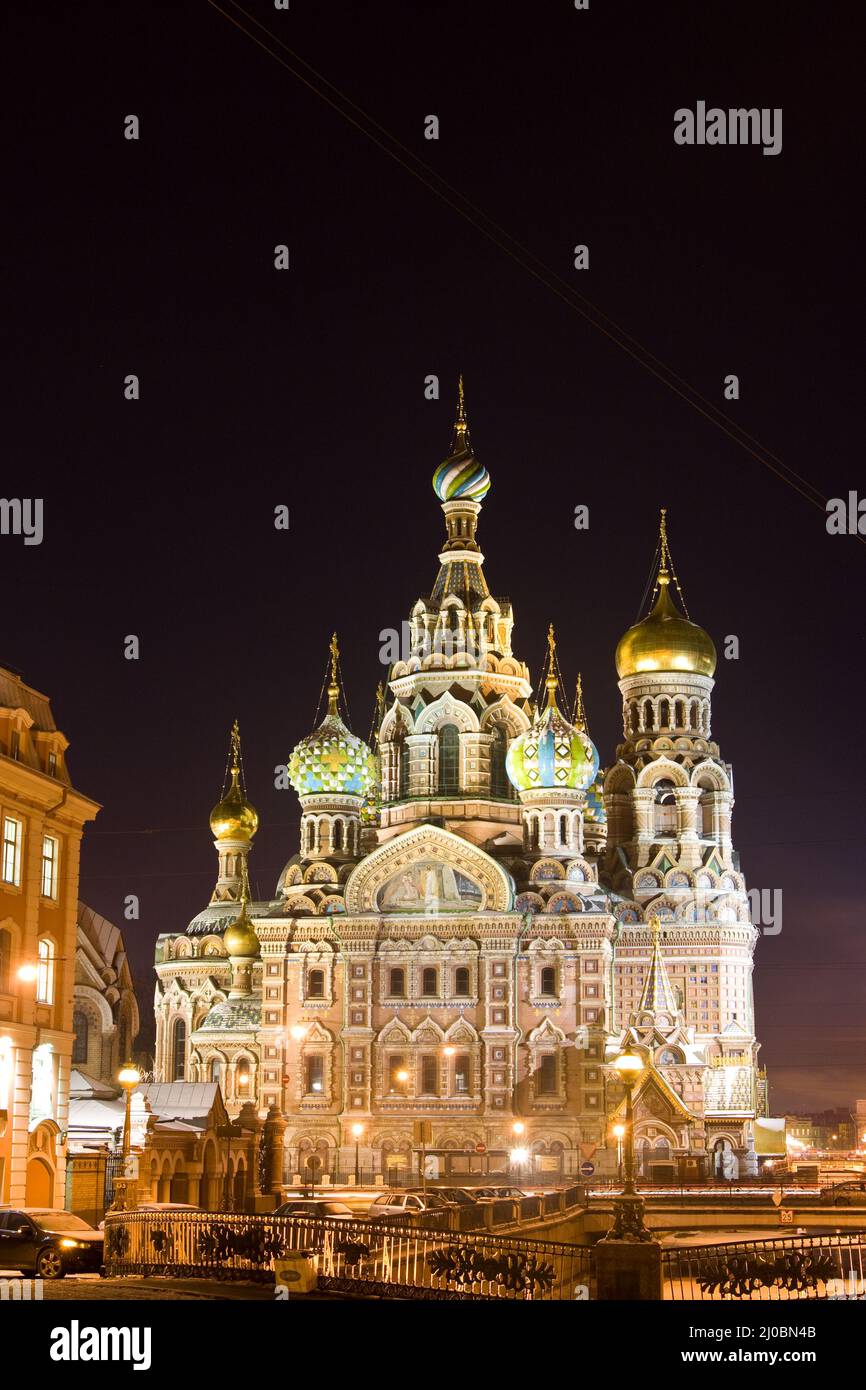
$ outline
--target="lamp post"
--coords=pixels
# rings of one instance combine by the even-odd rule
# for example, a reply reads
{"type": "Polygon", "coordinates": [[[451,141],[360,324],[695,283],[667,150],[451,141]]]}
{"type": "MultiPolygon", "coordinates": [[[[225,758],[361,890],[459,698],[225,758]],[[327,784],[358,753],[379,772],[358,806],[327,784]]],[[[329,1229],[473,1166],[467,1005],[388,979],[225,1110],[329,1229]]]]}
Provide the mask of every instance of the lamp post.
{"type": "Polygon", "coordinates": [[[623,1177],[623,1139],[626,1133],[626,1126],[620,1123],[616,1123],[612,1128],[612,1132],[617,1141],[617,1171],[618,1181],[622,1183],[623,1177]]]}
{"type": "Polygon", "coordinates": [[[358,1185],[360,1181],[359,1152],[359,1142],[365,1128],[359,1123],[355,1123],[352,1127],[352,1134],[355,1140],[355,1184],[358,1185]]]}
{"type": "Polygon", "coordinates": [[[614,1222],[605,1239],[628,1241],[650,1241],[651,1237],[644,1224],[644,1201],[636,1192],[635,1184],[633,1090],[643,1074],[645,1065],[643,1059],[638,1053],[626,1050],[615,1059],[613,1065],[626,1091],[626,1108],[624,1142],[624,1183],[622,1192],[614,1198],[614,1222]]]}
{"type": "Polygon", "coordinates": [[[131,1104],[132,1094],[141,1081],[141,1074],[132,1062],[126,1062],[118,1073],[117,1080],[125,1092],[125,1107],[121,1154],[123,1167],[123,1176],[114,1178],[114,1192],[111,1207],[112,1211],[123,1211],[128,1206],[129,1187],[134,1181],[128,1172],[131,1147],[131,1104]]]}

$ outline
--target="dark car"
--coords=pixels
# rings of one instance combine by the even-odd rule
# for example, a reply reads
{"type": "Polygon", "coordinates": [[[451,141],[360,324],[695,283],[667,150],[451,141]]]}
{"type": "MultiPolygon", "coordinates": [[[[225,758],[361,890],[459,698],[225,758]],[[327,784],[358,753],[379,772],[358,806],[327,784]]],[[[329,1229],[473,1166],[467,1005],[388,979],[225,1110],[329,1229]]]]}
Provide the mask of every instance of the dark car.
{"type": "Polygon", "coordinates": [[[517,1200],[523,1198],[526,1194],[523,1190],[512,1186],[497,1186],[493,1187],[483,1187],[474,1190],[478,1198],[511,1198],[517,1200]]]}
{"type": "Polygon", "coordinates": [[[460,1206],[472,1206],[477,1204],[478,1198],[474,1190],[454,1187],[445,1187],[437,1186],[434,1190],[436,1195],[442,1197],[447,1201],[460,1206]]]}
{"type": "Polygon", "coordinates": [[[357,1219],[356,1215],[348,1205],[340,1201],[324,1199],[300,1199],[287,1201],[275,1209],[274,1215],[278,1216],[318,1218],[324,1217],[340,1220],[357,1219]]]}
{"type": "Polygon", "coordinates": [[[38,1208],[19,1208],[0,1212],[0,1268],[32,1273],[43,1279],[58,1279],[69,1273],[102,1272],[104,1264],[102,1234],[80,1218],[67,1211],[38,1208]]]}
{"type": "Polygon", "coordinates": [[[857,1180],[851,1180],[833,1185],[822,1190],[822,1200],[829,1201],[836,1205],[866,1205],[866,1178],[857,1180]]]}
{"type": "Polygon", "coordinates": [[[404,1191],[383,1193],[371,1204],[368,1215],[371,1221],[388,1221],[410,1218],[423,1212],[451,1210],[455,1205],[437,1192],[410,1191],[404,1191]]]}

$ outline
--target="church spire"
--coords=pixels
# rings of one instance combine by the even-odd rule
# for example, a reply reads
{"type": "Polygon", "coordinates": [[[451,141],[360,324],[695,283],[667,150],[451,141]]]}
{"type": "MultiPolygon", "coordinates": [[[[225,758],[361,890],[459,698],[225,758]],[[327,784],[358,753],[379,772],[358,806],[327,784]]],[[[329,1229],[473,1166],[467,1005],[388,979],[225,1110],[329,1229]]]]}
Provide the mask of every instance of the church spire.
{"type": "Polygon", "coordinates": [[[339,714],[338,704],[340,693],[340,687],[338,671],[339,649],[337,635],[334,631],[329,645],[330,657],[330,681],[327,692],[328,698],[328,714],[334,716],[339,714]]]}
{"type": "Polygon", "coordinates": [[[582,674],[578,673],[574,705],[572,715],[572,722],[580,731],[589,736],[589,732],[582,687],[582,674]]]}
{"type": "Polygon", "coordinates": [[[666,969],[660,948],[660,922],[657,915],[652,915],[649,920],[653,940],[651,962],[644,984],[638,1012],[666,1013],[674,1017],[679,1011],[675,996],[666,969]]]}
{"type": "Polygon", "coordinates": [[[559,684],[558,667],[556,656],[556,643],[554,627],[552,622],[549,626],[547,639],[548,643],[548,673],[545,683],[547,691],[547,709],[557,709],[556,693],[559,684]]]}

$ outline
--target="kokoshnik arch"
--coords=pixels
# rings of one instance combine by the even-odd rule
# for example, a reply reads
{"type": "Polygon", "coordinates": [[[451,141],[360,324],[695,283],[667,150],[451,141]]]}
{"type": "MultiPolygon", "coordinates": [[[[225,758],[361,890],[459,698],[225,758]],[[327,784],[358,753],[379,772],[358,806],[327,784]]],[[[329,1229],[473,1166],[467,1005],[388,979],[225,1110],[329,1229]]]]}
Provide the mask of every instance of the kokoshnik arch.
{"type": "Polygon", "coordinates": [[[287,771],[301,804],[300,849],[286,863],[271,901],[249,902],[247,864],[259,821],[246,793],[237,727],[233,730],[227,789],[210,817],[220,866],[212,899],[184,929],[162,932],[156,949],[157,1078],[219,1081],[231,1115],[250,1102],[284,1127],[286,1177],[316,1154],[326,1170],[351,1169],[359,1124],[364,1165],[379,1173],[410,1162],[415,1119],[431,1121],[430,1149],[457,1159],[479,1146],[506,1156],[518,1131],[535,1169],[572,1173],[590,1156],[599,1171],[615,1171],[616,1145],[610,1133],[624,1099],[609,1063],[626,1043],[642,1053],[647,1066],[634,1098],[636,1144],[643,1172],[747,1174],[755,1170],[753,1121],[766,1110],[766,1080],[758,1069],[751,978],[756,935],[731,834],[733,774],[712,737],[713,641],[686,613],[662,515],[658,571],[648,614],[624,634],[616,650],[624,737],[605,773],[589,735],[581,688],[567,711],[552,630],[537,704],[526,665],[513,653],[513,608],[490,593],[475,530],[491,479],[472,449],[461,382],[451,451],[432,478],[447,524],[435,583],[410,614],[411,651],[391,667],[371,748],[348,728],[334,638],[326,717],[293,751],[287,771]]]}

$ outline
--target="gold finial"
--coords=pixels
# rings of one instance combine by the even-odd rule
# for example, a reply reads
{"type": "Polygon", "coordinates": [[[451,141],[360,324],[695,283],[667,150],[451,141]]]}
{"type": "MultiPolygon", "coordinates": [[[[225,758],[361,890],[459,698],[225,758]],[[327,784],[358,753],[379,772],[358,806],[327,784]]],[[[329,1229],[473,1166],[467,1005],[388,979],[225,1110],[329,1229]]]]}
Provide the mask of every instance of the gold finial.
{"type": "Polygon", "coordinates": [[[240,737],[238,720],[235,718],[231,731],[230,748],[230,771],[234,779],[240,770],[240,737]]]}
{"type": "Polygon", "coordinates": [[[653,938],[654,943],[657,942],[660,934],[661,926],[661,922],[659,917],[655,912],[649,916],[648,922],[653,938]]]}
{"type": "Polygon", "coordinates": [[[458,378],[457,406],[452,444],[452,453],[468,450],[470,446],[463,377],[461,373],[458,378]]]}
{"type": "Polygon", "coordinates": [[[333,715],[338,715],[338,702],[340,691],[340,687],[338,679],[338,667],[339,651],[337,635],[334,631],[329,645],[331,666],[331,679],[328,688],[328,714],[333,715]]]}
{"type": "Polygon", "coordinates": [[[659,583],[668,583],[670,570],[670,555],[667,534],[666,512],[667,508],[662,507],[660,511],[660,526],[659,531],[660,559],[658,577],[659,583]]]}
{"type": "Polygon", "coordinates": [[[548,692],[548,707],[554,706],[556,702],[556,692],[558,684],[558,677],[556,671],[556,642],[553,624],[551,623],[548,630],[549,668],[545,684],[548,692]]]}
{"type": "Polygon", "coordinates": [[[579,672],[577,681],[573,716],[572,721],[577,728],[587,734],[587,722],[582,687],[582,674],[579,672]]]}
{"type": "Polygon", "coordinates": [[[376,695],[376,708],[380,718],[384,715],[385,704],[384,684],[380,681],[377,686],[376,695]]]}

